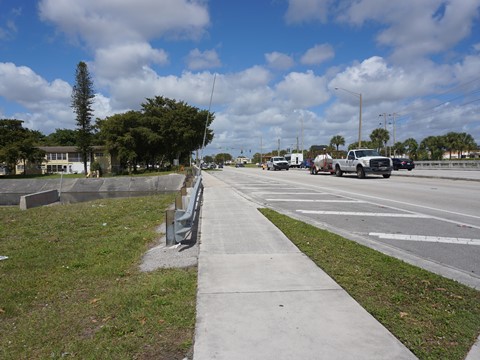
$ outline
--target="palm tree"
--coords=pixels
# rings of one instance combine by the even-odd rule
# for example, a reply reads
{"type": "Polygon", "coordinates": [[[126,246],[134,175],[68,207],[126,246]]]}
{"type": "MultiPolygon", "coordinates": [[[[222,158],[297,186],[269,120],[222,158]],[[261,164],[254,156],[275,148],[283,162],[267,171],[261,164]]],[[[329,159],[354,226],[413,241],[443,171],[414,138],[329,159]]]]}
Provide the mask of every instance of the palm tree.
{"type": "Polygon", "coordinates": [[[336,135],[332,137],[330,141],[330,146],[335,146],[336,148],[337,153],[340,145],[344,146],[345,144],[345,140],[343,136],[339,135],[336,135]]]}
{"type": "Polygon", "coordinates": [[[444,136],[445,146],[446,148],[449,152],[449,159],[453,158],[452,157],[452,152],[459,149],[460,143],[460,134],[455,132],[450,132],[445,135],[444,136]]]}
{"type": "Polygon", "coordinates": [[[464,132],[458,134],[458,148],[457,146],[458,153],[458,157],[460,160],[463,151],[465,150],[467,151],[474,150],[478,148],[478,146],[471,135],[464,132]]]}
{"type": "MultiPolygon", "coordinates": [[[[382,128],[376,128],[378,129],[374,129],[370,135],[370,139],[376,148],[378,152],[382,146],[386,149],[386,145],[390,138],[389,132],[386,130],[382,128]]],[[[386,156],[386,152],[385,150],[385,154],[386,156]]]]}
{"type": "Polygon", "coordinates": [[[430,136],[426,138],[421,141],[420,145],[420,149],[423,149],[429,152],[431,161],[432,160],[441,160],[445,149],[446,148],[445,141],[445,137],[443,136],[430,136]]]}
{"type": "Polygon", "coordinates": [[[401,155],[405,154],[406,150],[405,151],[405,146],[403,142],[396,142],[393,146],[394,155],[400,156],[401,155]]]}
{"type": "Polygon", "coordinates": [[[408,156],[410,158],[416,160],[418,159],[418,155],[417,153],[418,149],[418,145],[417,141],[413,138],[409,138],[403,142],[404,150],[404,151],[408,156]]]}

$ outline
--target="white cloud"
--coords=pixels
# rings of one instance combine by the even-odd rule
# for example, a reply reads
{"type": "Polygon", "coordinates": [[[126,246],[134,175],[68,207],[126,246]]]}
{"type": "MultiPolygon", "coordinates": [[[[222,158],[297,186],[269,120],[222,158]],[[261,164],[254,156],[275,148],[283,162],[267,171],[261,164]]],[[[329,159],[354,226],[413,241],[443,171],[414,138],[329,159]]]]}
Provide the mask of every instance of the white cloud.
{"type": "Polygon", "coordinates": [[[294,61],[291,56],[278,52],[271,52],[273,53],[269,53],[265,54],[265,58],[267,62],[268,66],[275,69],[284,70],[291,68],[294,64],[294,61]]]}
{"type": "Polygon", "coordinates": [[[292,72],[285,76],[284,80],[277,84],[276,88],[277,92],[277,96],[281,97],[286,100],[293,103],[294,108],[302,108],[320,105],[329,99],[330,95],[327,89],[327,83],[325,78],[316,76],[312,71],[308,71],[303,73],[292,72]]]}
{"type": "Polygon", "coordinates": [[[288,0],[288,8],[285,17],[287,23],[290,24],[300,23],[314,21],[319,21],[323,23],[327,21],[329,5],[333,3],[333,0],[288,0]]]}
{"type": "Polygon", "coordinates": [[[102,81],[110,81],[119,77],[141,75],[143,68],[152,64],[164,65],[168,63],[168,54],[163,50],[153,49],[148,43],[142,42],[136,43],[128,43],[114,46],[107,48],[101,48],[96,51],[94,67],[98,78],[102,81]]]}
{"type": "Polygon", "coordinates": [[[479,15],[480,0],[429,0],[419,1],[415,0],[393,1],[387,2],[380,0],[363,0],[352,3],[348,10],[339,15],[339,19],[356,26],[360,26],[371,20],[384,25],[385,29],[380,31],[377,37],[379,44],[393,47],[393,58],[403,63],[414,62],[415,58],[437,54],[450,48],[470,34],[474,21],[479,15]]]}
{"type": "Polygon", "coordinates": [[[210,21],[207,9],[202,1],[174,0],[138,0],[134,1],[118,0],[42,0],[39,4],[40,15],[43,20],[52,22],[67,35],[85,42],[89,46],[94,48],[101,47],[109,47],[113,44],[141,41],[168,36],[192,38],[199,38],[204,32],[210,21]]]}
{"type": "Polygon", "coordinates": [[[187,67],[191,70],[200,70],[214,68],[221,66],[221,62],[217,53],[215,50],[207,50],[202,52],[198,49],[193,49],[189,54],[186,59],[187,63],[187,67]]]}
{"type": "MultiPolygon", "coordinates": [[[[424,63],[418,66],[416,70],[409,69],[408,71],[399,66],[388,66],[387,62],[381,57],[376,56],[365,60],[361,63],[348,67],[342,72],[337,74],[331,81],[330,86],[332,89],[336,87],[343,88],[356,93],[362,93],[364,100],[367,104],[374,104],[380,101],[398,101],[418,96],[422,96],[433,93],[452,81],[453,76],[448,66],[438,66],[431,63],[424,63]]],[[[338,91],[337,96],[354,101],[346,92],[338,91]]]]}
{"type": "Polygon", "coordinates": [[[305,65],[318,65],[324,62],[333,58],[335,53],[331,45],[327,44],[319,44],[307,50],[305,54],[301,58],[301,63],[305,65]]]}
{"type": "Polygon", "coordinates": [[[50,83],[40,76],[33,72],[30,68],[23,66],[18,67],[12,63],[0,63],[0,95],[9,100],[17,102],[29,109],[34,109],[38,107],[39,103],[57,101],[70,101],[71,87],[67,82],[57,79],[50,83]]]}

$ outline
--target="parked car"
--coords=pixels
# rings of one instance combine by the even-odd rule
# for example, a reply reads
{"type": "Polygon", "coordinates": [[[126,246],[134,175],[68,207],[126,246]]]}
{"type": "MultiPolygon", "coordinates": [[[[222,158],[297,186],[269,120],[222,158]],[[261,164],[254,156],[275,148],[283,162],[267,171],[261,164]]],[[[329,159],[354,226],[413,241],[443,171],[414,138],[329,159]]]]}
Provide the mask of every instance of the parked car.
{"type": "Polygon", "coordinates": [[[246,166],[242,163],[236,163],[235,166],[237,168],[244,167],[246,166]]]}
{"type": "Polygon", "coordinates": [[[413,160],[406,158],[392,158],[393,164],[393,169],[396,170],[402,169],[406,169],[409,171],[410,171],[415,168],[415,165],[413,160]]]}

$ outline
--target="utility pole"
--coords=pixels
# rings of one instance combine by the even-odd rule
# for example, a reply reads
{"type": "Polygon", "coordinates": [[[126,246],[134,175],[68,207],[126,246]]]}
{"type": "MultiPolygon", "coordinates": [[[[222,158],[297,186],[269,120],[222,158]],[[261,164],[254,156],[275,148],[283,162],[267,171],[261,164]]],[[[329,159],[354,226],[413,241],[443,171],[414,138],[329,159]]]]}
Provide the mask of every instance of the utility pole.
{"type": "MultiPolygon", "coordinates": [[[[381,114],[379,114],[380,118],[382,115],[384,118],[384,127],[385,131],[389,131],[387,129],[387,114],[385,113],[381,114]]],[[[385,152],[385,156],[387,156],[387,144],[385,141],[385,146],[384,150],[385,152]]]]}
{"type": "Polygon", "coordinates": [[[280,156],[280,139],[278,139],[277,152],[277,156],[280,156]]]}
{"type": "MultiPolygon", "coordinates": [[[[392,116],[393,122],[392,120],[393,126],[393,146],[395,146],[396,140],[396,128],[395,119],[398,114],[394,112],[394,113],[388,115],[391,116],[392,116]]],[[[394,156],[396,155],[395,152],[396,151],[394,147],[394,156]]]]}
{"type": "Polygon", "coordinates": [[[262,135],[260,138],[260,164],[263,164],[263,152],[262,139],[262,135]]]}
{"type": "Polygon", "coordinates": [[[395,145],[396,139],[396,134],[395,119],[398,114],[396,113],[391,113],[393,114],[389,114],[389,116],[392,116],[393,122],[393,142],[395,145]]]}
{"type": "Polygon", "coordinates": [[[303,157],[304,150],[304,146],[303,129],[303,117],[302,115],[301,122],[301,147],[302,159],[303,157]]]}

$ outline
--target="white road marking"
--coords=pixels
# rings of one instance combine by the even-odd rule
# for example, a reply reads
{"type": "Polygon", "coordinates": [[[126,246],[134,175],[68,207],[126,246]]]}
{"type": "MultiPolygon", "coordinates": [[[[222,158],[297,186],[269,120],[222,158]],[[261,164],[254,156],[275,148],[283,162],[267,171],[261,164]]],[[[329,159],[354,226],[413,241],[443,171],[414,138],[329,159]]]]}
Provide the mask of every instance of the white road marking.
{"type": "Polygon", "coordinates": [[[340,200],[330,199],[331,200],[312,199],[268,199],[267,197],[266,201],[277,202],[275,201],[282,202],[312,202],[333,203],[365,203],[364,201],[356,200],[340,200]]]}
{"type": "Polygon", "coordinates": [[[270,195],[311,195],[319,195],[324,194],[326,193],[318,192],[313,192],[315,193],[309,192],[272,192],[256,191],[255,193],[259,194],[270,195]]]}
{"type": "Polygon", "coordinates": [[[416,214],[394,213],[383,213],[361,212],[335,211],[327,211],[305,210],[295,210],[298,212],[306,214],[330,215],[342,215],[359,216],[382,217],[387,217],[410,218],[432,218],[426,215],[420,214],[416,214]]]}
{"type": "Polygon", "coordinates": [[[447,237],[430,236],[416,235],[396,234],[378,233],[369,233],[370,236],[376,236],[382,239],[402,240],[407,241],[429,242],[444,243],[458,244],[469,245],[480,245],[480,239],[461,238],[447,237]]]}

